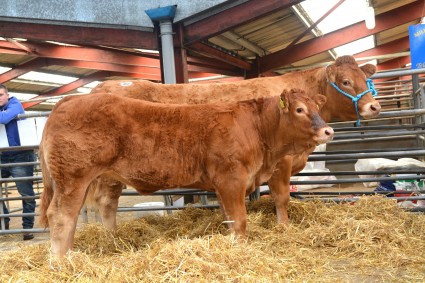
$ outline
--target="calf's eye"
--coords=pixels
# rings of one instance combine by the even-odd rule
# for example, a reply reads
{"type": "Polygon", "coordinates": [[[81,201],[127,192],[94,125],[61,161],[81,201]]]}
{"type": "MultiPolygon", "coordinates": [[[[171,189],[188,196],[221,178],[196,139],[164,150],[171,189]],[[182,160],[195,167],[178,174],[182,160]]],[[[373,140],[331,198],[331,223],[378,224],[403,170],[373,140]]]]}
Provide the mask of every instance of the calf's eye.
{"type": "Polygon", "coordinates": [[[303,111],[304,110],[300,107],[299,106],[296,110],[297,113],[302,113],[303,111]]]}
{"type": "Polygon", "coordinates": [[[344,86],[350,86],[351,84],[349,80],[344,80],[343,83],[344,86]]]}

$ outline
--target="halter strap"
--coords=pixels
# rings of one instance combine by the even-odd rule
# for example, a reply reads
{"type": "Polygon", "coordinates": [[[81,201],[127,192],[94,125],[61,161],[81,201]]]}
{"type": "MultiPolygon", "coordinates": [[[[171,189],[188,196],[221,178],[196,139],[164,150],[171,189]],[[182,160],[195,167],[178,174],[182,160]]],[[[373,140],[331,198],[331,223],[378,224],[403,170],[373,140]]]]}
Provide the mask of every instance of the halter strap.
{"type": "Polygon", "coordinates": [[[372,96],[375,97],[378,95],[377,91],[371,79],[367,79],[366,82],[368,89],[363,92],[359,94],[358,94],[354,97],[346,92],[345,92],[338,87],[335,83],[329,80],[326,70],[329,65],[327,65],[325,71],[326,77],[328,82],[339,92],[345,96],[351,99],[354,104],[354,105],[358,119],[357,120],[356,126],[360,126],[360,117],[361,117],[358,110],[358,101],[365,95],[369,92],[371,92],[372,96]]]}

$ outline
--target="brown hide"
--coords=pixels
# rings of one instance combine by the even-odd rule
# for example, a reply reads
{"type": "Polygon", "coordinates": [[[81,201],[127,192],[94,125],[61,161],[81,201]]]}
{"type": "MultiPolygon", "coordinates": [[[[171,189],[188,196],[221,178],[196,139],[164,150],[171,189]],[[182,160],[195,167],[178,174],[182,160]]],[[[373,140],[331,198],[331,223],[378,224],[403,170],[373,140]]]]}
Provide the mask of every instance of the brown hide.
{"type": "MultiPolygon", "coordinates": [[[[91,93],[103,92],[122,95],[133,98],[155,102],[177,104],[185,103],[190,104],[198,104],[202,103],[239,101],[262,97],[277,96],[285,89],[300,89],[310,96],[320,93],[327,97],[327,102],[321,111],[321,116],[325,121],[336,120],[354,120],[358,118],[352,101],[340,93],[329,84],[328,80],[335,82],[342,90],[354,96],[367,90],[366,79],[375,73],[376,67],[370,64],[363,65],[360,69],[352,56],[341,56],[330,66],[289,73],[280,76],[272,77],[265,77],[233,82],[205,84],[160,84],[142,80],[111,80],[103,82],[93,89],[91,93]],[[350,85],[344,85],[345,81],[350,81],[350,85]]],[[[366,118],[376,117],[380,110],[380,105],[369,93],[359,100],[358,105],[360,114],[366,118]]]]}
{"type": "MultiPolygon", "coordinates": [[[[352,56],[342,56],[329,66],[288,73],[284,75],[275,77],[266,77],[234,82],[206,84],[190,84],[164,85],[141,80],[127,80],[123,81],[115,80],[105,81],[92,90],[92,93],[103,92],[125,96],[137,99],[163,103],[177,103],[198,104],[207,102],[228,101],[238,101],[253,98],[275,96],[279,95],[283,89],[300,88],[309,96],[321,93],[327,96],[327,101],[320,113],[324,121],[337,120],[347,120],[358,119],[352,101],[341,94],[330,85],[328,80],[335,82],[340,88],[354,96],[367,89],[365,80],[375,73],[376,67],[370,64],[366,64],[360,68],[352,56]],[[344,85],[346,81],[350,82],[349,86],[344,85]]],[[[269,182],[270,189],[275,196],[276,202],[289,202],[289,178],[291,174],[295,174],[302,170],[312,149],[292,158],[286,158],[281,161],[275,173],[275,180],[279,180],[275,186],[269,182]],[[283,201],[277,196],[287,194],[283,201]],[[282,179],[288,181],[282,183],[282,179]]],[[[359,100],[359,111],[366,119],[378,116],[380,108],[379,103],[368,94],[359,100]]],[[[106,227],[115,229],[115,218],[106,207],[98,203],[98,207],[102,216],[102,220],[106,227]]],[[[277,214],[279,222],[287,222],[288,218],[286,209],[282,208],[277,214]]],[[[96,188],[99,194],[111,194],[112,188],[108,188],[106,179],[100,182],[105,185],[102,189],[96,188]]],[[[118,198],[110,200],[108,205],[112,204],[117,207],[118,198]]],[[[95,194],[97,198],[102,198],[105,204],[107,198],[95,194]]]]}
{"type": "MultiPolygon", "coordinates": [[[[299,91],[284,92],[279,96],[241,102],[193,105],[164,105],[112,95],[100,94],[66,98],[56,105],[47,122],[43,132],[41,158],[44,176],[51,176],[55,189],[50,204],[43,203],[40,217],[51,227],[52,253],[61,257],[71,248],[79,211],[83,203],[88,184],[101,174],[107,173],[137,189],[141,193],[151,193],[159,189],[179,187],[194,187],[216,192],[227,220],[234,224],[230,225],[238,235],[245,236],[246,214],[244,206],[244,198],[257,185],[270,177],[277,163],[282,157],[292,154],[299,154],[314,147],[316,143],[328,142],[334,133],[319,116],[318,109],[326,101],[323,95],[308,97],[299,91]]],[[[52,188],[46,187],[47,194],[51,194],[52,188]]]]}

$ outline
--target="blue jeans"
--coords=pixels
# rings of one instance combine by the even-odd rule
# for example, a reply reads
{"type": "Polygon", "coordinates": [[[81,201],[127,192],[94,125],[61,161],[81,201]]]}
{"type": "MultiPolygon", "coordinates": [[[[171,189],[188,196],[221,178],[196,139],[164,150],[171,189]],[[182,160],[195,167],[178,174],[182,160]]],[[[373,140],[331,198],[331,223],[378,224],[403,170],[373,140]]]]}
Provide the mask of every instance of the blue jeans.
{"type": "MultiPolygon", "coordinates": [[[[1,178],[16,177],[33,177],[34,165],[29,165],[27,166],[23,166],[5,167],[1,168],[1,178]]],[[[22,151],[9,155],[1,154],[1,163],[4,164],[16,163],[25,162],[34,162],[35,160],[34,151],[22,151]]],[[[28,181],[21,181],[15,182],[17,189],[21,196],[35,196],[33,185],[33,181],[32,180],[28,181]]],[[[34,213],[35,211],[36,203],[35,199],[23,199],[22,202],[23,209],[23,213],[34,213]]],[[[24,229],[29,229],[33,228],[34,222],[34,216],[26,216],[22,217],[22,225],[24,229]]],[[[3,207],[5,214],[9,214],[9,213],[3,201],[3,207]]],[[[10,219],[9,217],[4,218],[5,223],[9,223],[10,219]]]]}

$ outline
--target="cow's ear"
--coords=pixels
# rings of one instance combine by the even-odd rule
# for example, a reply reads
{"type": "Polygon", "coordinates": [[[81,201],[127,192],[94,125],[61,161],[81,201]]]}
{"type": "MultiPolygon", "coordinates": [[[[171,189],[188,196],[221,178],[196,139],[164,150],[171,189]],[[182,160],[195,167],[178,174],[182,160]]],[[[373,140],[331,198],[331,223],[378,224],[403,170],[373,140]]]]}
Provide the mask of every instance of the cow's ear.
{"type": "Polygon", "coordinates": [[[279,98],[279,105],[281,110],[285,113],[287,113],[289,110],[289,95],[287,91],[285,89],[281,94],[279,98]]]}
{"type": "Polygon", "coordinates": [[[313,99],[314,99],[315,102],[317,106],[318,110],[320,110],[326,102],[327,100],[326,96],[325,96],[321,94],[316,94],[313,99]]]}
{"type": "Polygon", "coordinates": [[[326,67],[326,71],[327,79],[331,82],[335,82],[336,80],[336,72],[337,72],[335,64],[332,64],[326,67]]]}
{"type": "Polygon", "coordinates": [[[361,69],[365,74],[367,78],[371,77],[376,71],[376,66],[371,64],[366,64],[360,67],[361,69]]]}

